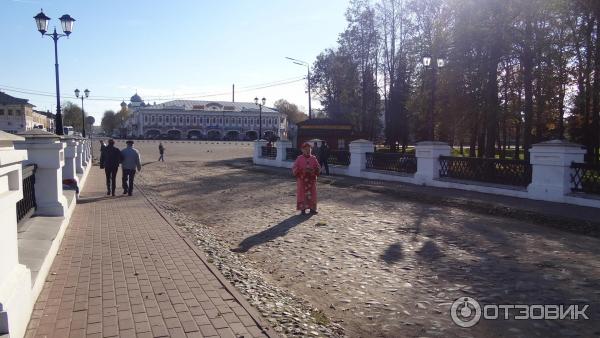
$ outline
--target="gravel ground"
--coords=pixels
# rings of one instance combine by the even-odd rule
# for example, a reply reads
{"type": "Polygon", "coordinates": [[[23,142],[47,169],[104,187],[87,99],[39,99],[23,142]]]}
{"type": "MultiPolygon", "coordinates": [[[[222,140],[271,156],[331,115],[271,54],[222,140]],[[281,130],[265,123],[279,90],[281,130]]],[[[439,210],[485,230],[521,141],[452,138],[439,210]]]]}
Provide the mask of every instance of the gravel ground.
{"type": "MultiPolygon", "coordinates": [[[[600,336],[598,310],[600,306],[600,240],[564,232],[517,220],[478,214],[460,209],[408,201],[384,194],[337,186],[325,177],[319,180],[320,215],[302,217],[295,214],[294,182],[291,176],[256,171],[240,158],[251,155],[252,147],[238,144],[167,144],[167,162],[146,164],[139,181],[151,194],[153,199],[192,236],[223,273],[278,331],[290,336],[412,337],[418,336],[468,337],[600,336]],[[472,328],[464,329],[452,323],[449,313],[451,303],[460,296],[470,296],[485,304],[591,304],[587,312],[590,320],[571,321],[511,320],[482,321],[472,328]]],[[[143,158],[149,159],[156,151],[156,144],[140,144],[143,158]]]]}

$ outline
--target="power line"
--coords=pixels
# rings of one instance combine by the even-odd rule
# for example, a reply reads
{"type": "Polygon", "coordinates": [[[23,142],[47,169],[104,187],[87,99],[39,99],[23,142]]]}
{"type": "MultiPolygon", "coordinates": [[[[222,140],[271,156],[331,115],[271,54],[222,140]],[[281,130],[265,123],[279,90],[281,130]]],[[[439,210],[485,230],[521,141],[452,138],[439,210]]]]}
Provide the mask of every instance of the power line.
{"type": "MultiPolygon", "coordinates": [[[[285,85],[305,80],[305,77],[296,77],[259,84],[244,86],[237,92],[247,92],[255,90],[285,85]]],[[[201,98],[218,96],[230,94],[230,91],[225,92],[209,93],[211,92],[188,94],[184,94],[176,98],[169,96],[159,96],[147,98],[146,101],[178,100],[194,98],[201,98]]],[[[54,93],[31,89],[9,86],[0,84],[0,90],[36,96],[51,97],[57,97],[54,93]]],[[[89,97],[88,100],[99,101],[123,101],[122,97],[101,96],[95,95],[93,97],[89,97]]],[[[61,96],[61,99],[73,99],[69,96],[61,96]]]]}

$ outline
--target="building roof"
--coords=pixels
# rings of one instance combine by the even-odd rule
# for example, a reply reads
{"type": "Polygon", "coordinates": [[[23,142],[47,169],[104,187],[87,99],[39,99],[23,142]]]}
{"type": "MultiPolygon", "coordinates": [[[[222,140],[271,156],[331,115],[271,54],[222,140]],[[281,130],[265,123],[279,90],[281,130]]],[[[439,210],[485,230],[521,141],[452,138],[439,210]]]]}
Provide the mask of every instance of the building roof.
{"type": "Polygon", "coordinates": [[[34,112],[39,114],[44,115],[50,118],[55,118],[55,114],[54,114],[49,111],[45,111],[33,110],[34,112]]]}
{"type": "Polygon", "coordinates": [[[33,107],[35,105],[28,103],[28,99],[23,99],[14,97],[0,91],[0,104],[16,104],[29,105],[33,107]]]}
{"type": "MultiPolygon", "coordinates": [[[[254,111],[259,112],[259,106],[252,102],[240,102],[218,101],[187,100],[186,100],[175,100],[153,105],[148,105],[144,108],[147,110],[189,110],[203,110],[208,111],[213,110],[209,107],[216,107],[218,111],[231,111],[235,112],[254,111]]],[[[279,111],[275,109],[263,106],[262,111],[266,113],[274,113],[279,111]]]]}
{"type": "Polygon", "coordinates": [[[137,94],[137,92],[130,98],[130,102],[143,102],[142,98],[137,94]]]}

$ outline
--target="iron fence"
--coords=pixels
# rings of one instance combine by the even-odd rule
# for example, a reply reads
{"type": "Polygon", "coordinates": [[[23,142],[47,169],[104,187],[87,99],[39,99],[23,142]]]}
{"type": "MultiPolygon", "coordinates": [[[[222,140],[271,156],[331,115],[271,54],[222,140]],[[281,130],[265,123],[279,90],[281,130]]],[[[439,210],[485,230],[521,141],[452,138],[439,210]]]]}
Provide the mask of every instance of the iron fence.
{"type": "Polygon", "coordinates": [[[447,177],[451,178],[514,186],[526,186],[531,183],[532,175],[532,165],[526,161],[516,160],[463,157],[439,156],[440,168],[439,173],[440,177],[447,177]]]}
{"type": "Polygon", "coordinates": [[[408,173],[415,173],[417,170],[417,159],[414,155],[397,153],[374,152],[376,153],[366,153],[366,169],[372,169],[408,173]]]}
{"type": "Polygon", "coordinates": [[[600,194],[600,166],[591,164],[581,163],[572,163],[571,166],[572,170],[571,177],[571,184],[572,182],[571,190],[574,192],[581,192],[593,194],[600,194]]]}
{"type": "Polygon", "coordinates": [[[261,157],[265,158],[274,159],[276,158],[277,151],[276,147],[261,146],[261,157]]]}
{"type": "Polygon", "coordinates": [[[349,166],[350,162],[350,152],[347,150],[330,150],[329,157],[328,155],[327,163],[332,165],[349,166]]]}
{"type": "Polygon", "coordinates": [[[289,161],[295,161],[297,157],[301,154],[302,154],[301,150],[296,148],[286,148],[286,160],[289,161]]]}
{"type": "Polygon", "coordinates": [[[23,166],[22,174],[23,178],[22,184],[23,188],[23,199],[17,202],[16,213],[17,211],[17,221],[20,222],[27,219],[34,213],[37,206],[36,202],[35,193],[35,172],[37,167],[34,163],[29,165],[23,166]]]}

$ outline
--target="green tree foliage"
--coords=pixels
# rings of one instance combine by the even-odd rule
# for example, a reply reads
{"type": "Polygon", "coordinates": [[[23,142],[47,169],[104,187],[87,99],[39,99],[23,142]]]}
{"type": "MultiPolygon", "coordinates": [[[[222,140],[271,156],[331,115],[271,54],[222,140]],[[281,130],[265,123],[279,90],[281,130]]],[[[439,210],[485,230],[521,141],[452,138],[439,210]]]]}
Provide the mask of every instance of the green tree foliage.
{"type": "Polygon", "coordinates": [[[62,105],[61,112],[63,116],[63,126],[72,126],[75,131],[80,132],[82,131],[82,112],[81,108],[77,105],[71,102],[67,102],[62,105]]]}
{"type": "Polygon", "coordinates": [[[280,99],[274,102],[274,107],[280,112],[285,114],[290,122],[295,124],[305,120],[309,117],[304,113],[299,111],[297,105],[291,103],[284,99],[280,99]]]}
{"type": "Polygon", "coordinates": [[[470,145],[470,155],[511,157],[535,143],[555,138],[565,138],[586,145],[589,160],[597,160],[600,144],[600,1],[594,0],[378,0],[374,2],[353,0],[346,13],[348,25],[340,34],[337,47],[323,51],[315,60],[312,84],[328,116],[349,121],[360,131],[372,138],[376,135],[380,111],[385,111],[385,137],[388,144],[405,146],[409,143],[429,138],[429,115],[434,117],[434,140],[441,140],[456,145],[470,145]],[[423,55],[446,60],[444,68],[422,66],[423,55]]]}
{"type": "Polygon", "coordinates": [[[101,127],[104,132],[105,133],[110,136],[119,128],[120,122],[117,116],[114,111],[110,110],[106,110],[108,111],[105,111],[103,117],[101,121],[101,127]]]}

